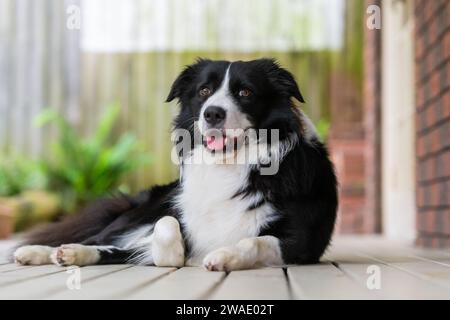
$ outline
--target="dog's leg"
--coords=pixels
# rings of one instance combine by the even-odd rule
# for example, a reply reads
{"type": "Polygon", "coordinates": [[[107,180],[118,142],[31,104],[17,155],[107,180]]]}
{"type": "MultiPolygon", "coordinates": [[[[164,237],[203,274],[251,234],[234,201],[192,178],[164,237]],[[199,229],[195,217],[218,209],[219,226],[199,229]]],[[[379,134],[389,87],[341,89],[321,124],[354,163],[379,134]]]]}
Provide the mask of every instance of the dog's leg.
{"type": "Polygon", "coordinates": [[[225,247],[215,250],[207,255],[203,260],[203,264],[206,269],[210,271],[228,271],[253,268],[259,266],[278,266],[283,265],[283,261],[278,238],[271,236],[260,236],[262,237],[249,238],[241,240],[236,246],[225,247]]]}
{"type": "Polygon", "coordinates": [[[23,265],[38,265],[51,264],[52,262],[50,256],[54,248],[48,246],[36,245],[29,245],[20,247],[14,252],[13,256],[16,263],[23,265]]]}
{"type": "Polygon", "coordinates": [[[97,246],[87,246],[80,244],[64,244],[59,247],[54,249],[51,255],[51,259],[53,263],[57,265],[64,266],[75,265],[80,266],[97,264],[100,259],[100,254],[97,246]]]}
{"type": "Polygon", "coordinates": [[[168,216],[162,218],[155,224],[152,242],[152,254],[155,266],[176,267],[180,267],[184,266],[185,255],[184,254],[184,243],[183,241],[179,223],[174,217],[168,216]]]}
{"type": "Polygon", "coordinates": [[[62,266],[75,265],[80,266],[100,264],[122,264],[127,262],[134,252],[133,250],[128,250],[122,249],[112,246],[90,246],[79,244],[66,244],[52,250],[51,260],[54,264],[62,266]]]}

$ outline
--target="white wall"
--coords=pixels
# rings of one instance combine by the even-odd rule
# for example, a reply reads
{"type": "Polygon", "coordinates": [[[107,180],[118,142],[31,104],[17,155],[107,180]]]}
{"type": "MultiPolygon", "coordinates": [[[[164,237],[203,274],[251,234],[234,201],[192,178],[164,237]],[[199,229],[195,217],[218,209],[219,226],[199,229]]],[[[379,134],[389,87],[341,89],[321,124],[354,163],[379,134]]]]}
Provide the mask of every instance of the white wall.
{"type": "Polygon", "coordinates": [[[382,47],[382,84],[382,187],[383,193],[382,197],[383,225],[384,233],[388,236],[394,238],[414,239],[415,235],[415,138],[414,130],[415,122],[414,89],[414,63],[413,34],[412,1],[384,0],[383,4],[382,17],[382,47]]]}

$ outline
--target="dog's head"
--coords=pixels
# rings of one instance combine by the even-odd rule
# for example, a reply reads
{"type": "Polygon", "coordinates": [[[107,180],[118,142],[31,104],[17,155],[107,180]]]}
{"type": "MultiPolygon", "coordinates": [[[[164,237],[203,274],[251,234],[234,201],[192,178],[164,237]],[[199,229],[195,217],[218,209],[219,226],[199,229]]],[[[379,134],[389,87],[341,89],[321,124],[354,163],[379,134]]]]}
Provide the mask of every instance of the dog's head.
{"type": "Polygon", "coordinates": [[[298,119],[292,100],[294,98],[300,102],[304,101],[297,84],[291,73],[280,67],[273,59],[261,59],[244,62],[213,61],[201,59],[194,64],[186,67],[173,84],[167,99],[168,102],[178,98],[181,104],[181,110],[175,121],[175,127],[189,130],[193,135],[195,130],[202,133],[204,146],[209,150],[224,150],[229,143],[234,142],[248,129],[279,129],[281,139],[290,132],[300,130],[298,119]]]}

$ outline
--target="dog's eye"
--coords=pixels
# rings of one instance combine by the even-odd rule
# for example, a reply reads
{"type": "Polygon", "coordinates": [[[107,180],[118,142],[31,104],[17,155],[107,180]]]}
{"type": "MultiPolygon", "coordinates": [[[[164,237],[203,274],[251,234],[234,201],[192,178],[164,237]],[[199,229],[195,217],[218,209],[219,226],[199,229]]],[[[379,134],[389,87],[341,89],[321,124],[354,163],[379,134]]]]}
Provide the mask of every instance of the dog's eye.
{"type": "Polygon", "coordinates": [[[239,96],[242,97],[248,97],[252,95],[252,91],[248,89],[243,89],[239,91],[239,96]]]}
{"type": "Polygon", "coordinates": [[[206,97],[210,95],[211,95],[211,90],[209,88],[205,87],[204,87],[200,89],[199,94],[202,97],[206,97]]]}

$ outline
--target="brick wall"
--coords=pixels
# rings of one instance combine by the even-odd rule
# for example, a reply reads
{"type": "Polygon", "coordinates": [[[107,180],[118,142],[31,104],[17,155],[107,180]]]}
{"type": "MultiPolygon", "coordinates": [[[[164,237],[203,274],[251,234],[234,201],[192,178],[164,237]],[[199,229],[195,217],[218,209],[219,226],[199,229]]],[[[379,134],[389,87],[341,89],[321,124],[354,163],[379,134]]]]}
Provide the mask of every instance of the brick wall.
{"type": "Polygon", "coordinates": [[[336,169],[336,173],[339,181],[339,206],[337,224],[336,229],[338,233],[351,234],[369,233],[365,228],[365,202],[366,198],[364,185],[365,173],[364,152],[365,148],[364,133],[362,121],[362,95],[355,82],[347,73],[334,73],[331,78],[331,116],[333,120],[328,141],[331,156],[336,169]]]}
{"type": "MultiPolygon", "coordinates": [[[[381,231],[381,172],[380,146],[381,75],[381,30],[370,30],[364,27],[364,47],[363,58],[364,62],[363,93],[346,74],[337,74],[332,77],[331,96],[332,116],[333,120],[329,142],[331,153],[339,180],[339,193],[340,203],[338,217],[337,229],[339,233],[366,234],[377,233],[381,231]]],[[[381,0],[365,0],[364,9],[371,5],[381,6],[381,0]]]]}
{"type": "Polygon", "coordinates": [[[418,233],[417,244],[421,246],[432,247],[445,247],[450,248],[450,0],[415,0],[415,20],[416,88],[416,135],[417,171],[417,205],[418,209],[417,224],[418,233]]]}

